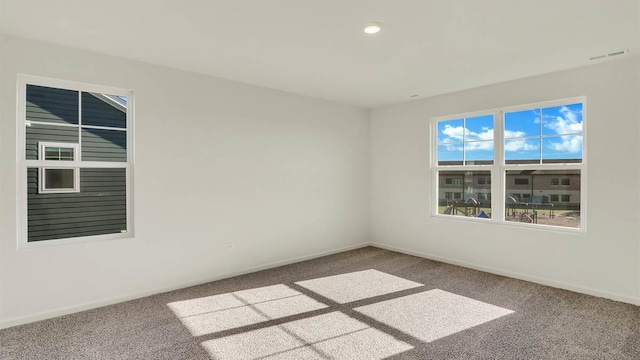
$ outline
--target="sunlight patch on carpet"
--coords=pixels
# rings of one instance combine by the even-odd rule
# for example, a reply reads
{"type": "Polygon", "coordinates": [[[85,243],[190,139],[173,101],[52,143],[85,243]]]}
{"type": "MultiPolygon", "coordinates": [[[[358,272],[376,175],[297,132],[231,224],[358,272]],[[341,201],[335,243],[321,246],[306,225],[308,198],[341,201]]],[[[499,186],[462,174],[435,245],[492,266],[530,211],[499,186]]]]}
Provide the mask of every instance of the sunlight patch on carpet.
{"type": "Polygon", "coordinates": [[[369,270],[361,271],[326,277],[297,282],[296,284],[334,301],[342,304],[383,295],[422,286],[422,284],[411,281],[375,270],[371,269],[369,270]]]}
{"type": "Polygon", "coordinates": [[[353,309],[360,313],[422,341],[429,342],[445,337],[513,313],[513,311],[438,289],[427,291],[353,309]]]}
{"type": "Polygon", "coordinates": [[[327,314],[316,316],[279,325],[206,341],[201,344],[214,359],[296,359],[307,359],[311,358],[330,359],[383,359],[410,350],[412,346],[396,339],[391,336],[371,327],[340,312],[333,312],[327,314]]]}
{"type": "Polygon", "coordinates": [[[270,286],[217,295],[175,302],[167,304],[193,336],[200,336],[241,327],[321,309],[326,308],[327,306],[285,285],[278,285],[270,286]]]}

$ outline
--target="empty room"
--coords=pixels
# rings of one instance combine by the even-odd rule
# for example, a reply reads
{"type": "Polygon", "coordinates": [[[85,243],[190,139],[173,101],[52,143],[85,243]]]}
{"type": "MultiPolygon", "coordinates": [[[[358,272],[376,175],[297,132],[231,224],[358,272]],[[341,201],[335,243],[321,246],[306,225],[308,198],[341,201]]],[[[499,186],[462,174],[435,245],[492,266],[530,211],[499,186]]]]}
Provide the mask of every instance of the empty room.
{"type": "Polygon", "coordinates": [[[127,0],[0,0],[0,359],[374,359],[640,359],[640,0],[451,0],[297,0],[127,0]]]}

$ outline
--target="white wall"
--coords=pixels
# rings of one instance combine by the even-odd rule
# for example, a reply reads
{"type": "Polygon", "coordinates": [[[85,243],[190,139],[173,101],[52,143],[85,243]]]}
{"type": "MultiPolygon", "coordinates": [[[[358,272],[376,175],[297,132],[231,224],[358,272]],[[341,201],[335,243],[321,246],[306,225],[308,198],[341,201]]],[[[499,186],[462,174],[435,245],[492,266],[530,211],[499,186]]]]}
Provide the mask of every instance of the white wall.
{"type": "Polygon", "coordinates": [[[373,240],[376,245],[629,302],[640,303],[640,142],[640,63],[637,57],[371,110],[370,118],[367,110],[68,48],[10,37],[0,38],[0,305],[0,328],[285,262],[358,246],[373,240]],[[132,89],[136,92],[135,195],[136,238],[86,243],[18,251],[16,245],[16,73],[22,73],[132,89]],[[588,233],[581,235],[466,222],[430,217],[429,121],[431,117],[584,95],[588,96],[588,233]],[[229,252],[223,248],[228,242],[235,245],[229,252]]]}
{"type": "Polygon", "coordinates": [[[2,36],[0,139],[0,326],[7,326],[228,275],[278,263],[361,245],[368,242],[369,121],[368,110],[68,48],[2,36]],[[135,90],[135,238],[113,241],[92,242],[38,249],[16,250],[16,76],[19,72],[28,74],[130,89],[135,90]],[[223,248],[228,242],[235,245],[229,252],[223,248]]]}
{"type": "Polygon", "coordinates": [[[633,303],[640,303],[640,274],[638,266],[640,259],[640,208],[639,125],[640,69],[638,56],[626,59],[479,88],[399,105],[374,109],[371,114],[371,192],[371,236],[374,243],[390,248],[533,281],[633,303]],[[587,173],[587,233],[579,235],[501,225],[430,217],[431,185],[429,155],[430,148],[429,127],[431,117],[579,96],[587,95],[587,173]]]}

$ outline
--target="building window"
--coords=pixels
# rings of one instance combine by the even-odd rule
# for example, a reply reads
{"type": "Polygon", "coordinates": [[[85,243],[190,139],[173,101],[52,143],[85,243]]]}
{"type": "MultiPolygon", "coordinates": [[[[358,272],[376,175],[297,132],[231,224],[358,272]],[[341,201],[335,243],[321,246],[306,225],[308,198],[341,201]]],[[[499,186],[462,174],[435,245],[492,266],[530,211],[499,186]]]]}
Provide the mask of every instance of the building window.
{"type": "Polygon", "coordinates": [[[462,183],[462,179],[460,178],[454,178],[453,180],[453,184],[456,185],[461,185],[462,183]]]}
{"type": "Polygon", "coordinates": [[[449,185],[453,184],[453,179],[451,178],[446,178],[445,180],[445,184],[449,185]]]}
{"type": "MultiPolygon", "coordinates": [[[[43,168],[39,168],[38,193],[42,194],[49,193],[72,193],[79,192],[79,172],[77,168],[43,168]]],[[[72,162],[76,160],[76,156],[80,145],[68,143],[38,142],[38,156],[39,160],[67,162],[72,162]]]]}
{"type": "Polygon", "coordinates": [[[469,210],[474,201],[487,203],[485,192],[490,184],[500,191],[490,202],[492,211],[499,215],[490,217],[490,221],[504,223],[520,223],[524,226],[549,226],[584,229],[585,213],[581,208],[583,174],[586,166],[583,160],[583,128],[586,117],[585,98],[578,98],[569,100],[554,101],[510,108],[496,109],[492,111],[434,119],[433,160],[433,184],[439,184],[444,174],[452,178],[457,174],[463,189],[463,200],[467,210],[455,212],[443,210],[441,200],[444,195],[438,186],[432,190],[437,202],[438,214],[457,215],[464,218],[470,218],[475,212],[469,210]],[[568,186],[570,201],[559,197],[556,186],[568,186]],[[563,199],[561,207],[552,206],[559,199],[563,199]],[[472,188],[482,184],[484,191],[472,188]],[[553,188],[557,194],[550,194],[553,188]],[[486,180],[480,178],[484,173],[486,180]]]}
{"type": "Polygon", "coordinates": [[[529,183],[529,179],[525,178],[516,178],[514,182],[515,185],[528,185],[529,183]]]}
{"type": "Polygon", "coordinates": [[[441,183],[446,182],[446,178],[459,179],[460,186],[456,188],[464,188],[462,192],[449,192],[450,187],[438,185],[438,213],[465,216],[483,211],[487,214],[491,214],[490,194],[486,194],[487,186],[481,186],[481,192],[479,192],[480,188],[476,187],[475,182],[480,178],[486,178],[490,173],[486,171],[452,171],[454,172],[441,171],[439,182],[441,183]],[[451,204],[452,199],[459,202],[451,204]],[[485,202],[479,203],[483,200],[485,202]]]}
{"type": "Polygon", "coordinates": [[[570,195],[562,195],[562,202],[570,202],[570,195]]]}
{"type": "Polygon", "coordinates": [[[18,119],[20,132],[18,142],[20,156],[19,169],[21,174],[20,232],[21,244],[32,244],[45,241],[67,242],[89,237],[112,238],[132,236],[130,193],[132,157],[131,151],[133,138],[130,130],[132,123],[132,91],[22,75],[19,78],[19,94],[18,119]]]}

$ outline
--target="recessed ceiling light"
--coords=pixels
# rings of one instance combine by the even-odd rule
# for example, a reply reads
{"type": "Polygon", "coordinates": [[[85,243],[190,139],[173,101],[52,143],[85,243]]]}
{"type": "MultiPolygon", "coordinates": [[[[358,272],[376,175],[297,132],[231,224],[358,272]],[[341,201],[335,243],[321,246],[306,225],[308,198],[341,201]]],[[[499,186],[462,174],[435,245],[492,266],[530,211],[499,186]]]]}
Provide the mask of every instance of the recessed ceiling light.
{"type": "Polygon", "coordinates": [[[371,23],[365,26],[364,31],[367,34],[375,34],[381,31],[381,25],[383,24],[375,22],[377,23],[371,23]]]}

